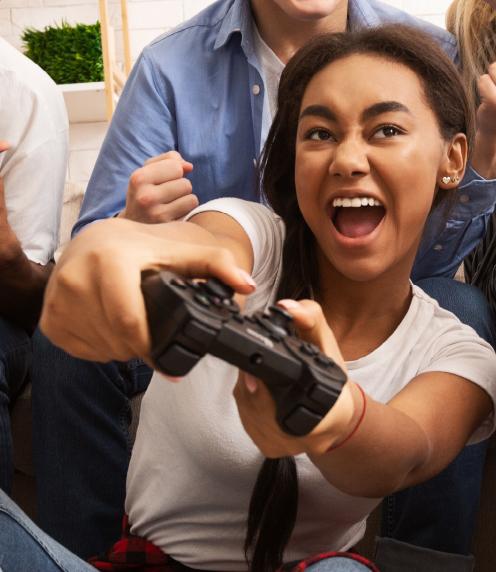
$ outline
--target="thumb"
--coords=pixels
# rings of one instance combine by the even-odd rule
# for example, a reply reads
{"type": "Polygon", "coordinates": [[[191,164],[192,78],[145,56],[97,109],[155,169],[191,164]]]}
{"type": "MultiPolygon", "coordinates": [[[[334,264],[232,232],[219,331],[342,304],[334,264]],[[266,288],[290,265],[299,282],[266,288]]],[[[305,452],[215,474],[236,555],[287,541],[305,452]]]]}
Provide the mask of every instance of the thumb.
{"type": "Polygon", "coordinates": [[[4,140],[0,140],[0,153],[5,151],[9,149],[11,144],[4,140]]]}
{"type": "Polygon", "coordinates": [[[320,348],[323,353],[330,357],[343,368],[345,368],[345,363],[334,335],[325,317],[321,307],[318,303],[312,300],[281,300],[276,303],[285,309],[292,315],[297,332],[302,339],[320,348]]]}

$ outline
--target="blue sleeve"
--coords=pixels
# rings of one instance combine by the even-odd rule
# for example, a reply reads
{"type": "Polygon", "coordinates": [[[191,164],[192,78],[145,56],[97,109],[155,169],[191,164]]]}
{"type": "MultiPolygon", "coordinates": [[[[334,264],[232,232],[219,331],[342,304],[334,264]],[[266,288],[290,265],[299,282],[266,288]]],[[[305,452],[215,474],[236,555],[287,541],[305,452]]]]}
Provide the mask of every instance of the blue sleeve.
{"type": "Polygon", "coordinates": [[[495,208],[496,198],[496,180],[485,180],[473,168],[469,167],[456,193],[455,201],[447,213],[442,203],[429,216],[415,262],[412,273],[413,282],[423,278],[438,276],[453,277],[463,260],[473,249],[484,235],[489,217],[495,208]]]}
{"type": "Polygon", "coordinates": [[[175,120],[166,101],[165,87],[159,89],[153,73],[153,67],[149,60],[145,49],[131,72],[119,101],[100,152],[86,191],[79,219],[73,230],[73,235],[77,234],[85,225],[100,219],[111,217],[124,208],[129,177],[133,171],[142,166],[148,158],[176,148],[176,127],[175,120]]]}

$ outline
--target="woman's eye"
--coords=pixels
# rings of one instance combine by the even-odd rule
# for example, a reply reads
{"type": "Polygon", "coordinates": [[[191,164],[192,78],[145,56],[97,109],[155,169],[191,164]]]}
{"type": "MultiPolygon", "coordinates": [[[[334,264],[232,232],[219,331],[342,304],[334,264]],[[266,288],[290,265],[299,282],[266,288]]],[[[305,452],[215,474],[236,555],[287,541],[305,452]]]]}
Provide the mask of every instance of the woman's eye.
{"type": "Polygon", "coordinates": [[[373,136],[375,138],[381,139],[386,138],[390,138],[403,133],[399,128],[393,125],[385,125],[376,130],[373,136]]]}
{"type": "Polygon", "coordinates": [[[307,138],[314,141],[325,141],[331,139],[332,137],[331,133],[329,131],[322,129],[313,129],[308,133],[307,138]]]}

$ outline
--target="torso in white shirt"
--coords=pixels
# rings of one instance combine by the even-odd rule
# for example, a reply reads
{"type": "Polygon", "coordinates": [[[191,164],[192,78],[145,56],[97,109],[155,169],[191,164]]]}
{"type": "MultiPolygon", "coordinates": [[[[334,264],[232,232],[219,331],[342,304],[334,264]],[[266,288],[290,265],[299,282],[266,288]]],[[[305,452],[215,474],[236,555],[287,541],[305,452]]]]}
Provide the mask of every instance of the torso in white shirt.
{"type": "MultiPolygon", "coordinates": [[[[126,508],[134,532],[149,539],[180,562],[197,569],[224,571],[243,571],[247,570],[242,548],[249,500],[263,457],[243,430],[232,393],[238,374],[236,368],[208,355],[180,383],[171,383],[158,374],[154,375],[143,401],[137,437],[128,474],[126,508]]],[[[414,285],[410,308],[395,332],[378,348],[370,354],[347,364],[351,379],[359,383],[370,396],[381,402],[387,402],[418,374],[425,371],[448,371],[465,377],[484,387],[494,399],[496,391],[496,364],[492,348],[414,285]]],[[[366,517],[380,500],[352,497],[341,492],[326,481],[304,454],[296,458],[298,470],[300,493],[297,521],[284,561],[302,559],[310,554],[329,550],[346,550],[358,542],[364,533],[366,517]]],[[[254,251],[254,278],[258,286],[256,293],[247,300],[246,312],[251,312],[265,307],[275,300],[279,274],[284,231],[281,220],[264,206],[235,199],[220,199],[199,207],[195,212],[213,210],[227,213],[241,224],[250,238],[254,251]]],[[[492,420],[488,420],[472,438],[479,439],[488,435],[492,428],[492,420]]]]}

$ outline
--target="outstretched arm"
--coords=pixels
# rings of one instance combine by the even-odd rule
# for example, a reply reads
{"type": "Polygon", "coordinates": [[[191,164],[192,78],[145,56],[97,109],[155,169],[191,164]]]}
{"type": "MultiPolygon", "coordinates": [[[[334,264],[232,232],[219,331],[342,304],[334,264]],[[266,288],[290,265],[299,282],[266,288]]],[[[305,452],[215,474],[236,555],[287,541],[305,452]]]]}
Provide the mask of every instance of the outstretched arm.
{"type": "MultiPolygon", "coordinates": [[[[306,453],[328,481],[347,494],[368,497],[380,497],[428,479],[443,469],[463,447],[476,429],[491,412],[493,405],[488,394],[477,385],[453,374],[438,372],[420,374],[387,404],[380,403],[367,395],[351,380],[346,383],[337,402],[317,427],[306,437],[293,437],[283,432],[275,420],[274,403],[263,383],[245,374],[241,375],[235,391],[239,411],[245,429],[266,457],[280,457],[306,453]]],[[[286,301],[280,302],[293,316],[300,336],[322,348],[324,352],[344,367],[338,346],[319,305],[307,300],[302,302],[286,301]]],[[[487,358],[496,373],[495,356],[487,347],[487,358]]]]}
{"type": "Polygon", "coordinates": [[[251,243],[239,224],[229,217],[220,213],[203,213],[195,217],[195,222],[174,222],[152,225],[116,218],[96,223],[77,236],[69,245],[56,266],[48,285],[40,325],[45,334],[57,345],[74,356],[95,361],[126,360],[136,356],[148,358],[150,349],[150,343],[144,303],[140,287],[142,271],[153,269],[171,270],[187,276],[200,277],[215,276],[230,285],[240,294],[248,294],[255,288],[248,273],[252,270],[253,258],[251,243]]]}

